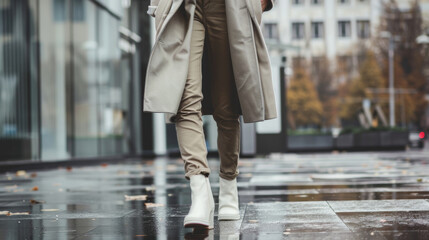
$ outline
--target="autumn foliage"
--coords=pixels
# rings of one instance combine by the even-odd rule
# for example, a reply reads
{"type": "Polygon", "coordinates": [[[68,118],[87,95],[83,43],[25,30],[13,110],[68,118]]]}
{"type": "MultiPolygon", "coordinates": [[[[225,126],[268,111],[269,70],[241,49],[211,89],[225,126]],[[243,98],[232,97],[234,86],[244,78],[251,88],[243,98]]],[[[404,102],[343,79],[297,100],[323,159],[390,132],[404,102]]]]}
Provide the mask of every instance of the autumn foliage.
{"type": "Polygon", "coordinates": [[[322,114],[322,105],[318,97],[314,83],[311,80],[308,74],[303,67],[301,67],[294,70],[294,75],[290,81],[290,85],[287,91],[287,103],[290,125],[293,126],[318,126],[321,124],[322,114]]]}

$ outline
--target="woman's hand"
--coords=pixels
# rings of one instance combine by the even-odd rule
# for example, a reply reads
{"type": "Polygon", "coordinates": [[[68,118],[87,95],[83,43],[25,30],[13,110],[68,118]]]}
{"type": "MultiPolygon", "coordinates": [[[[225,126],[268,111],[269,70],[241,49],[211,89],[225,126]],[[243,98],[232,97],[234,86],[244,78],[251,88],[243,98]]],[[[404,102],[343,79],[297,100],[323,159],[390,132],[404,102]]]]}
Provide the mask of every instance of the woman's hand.
{"type": "Polygon", "coordinates": [[[268,3],[269,0],[259,0],[261,1],[262,11],[265,11],[266,7],[267,7],[268,3]]]}

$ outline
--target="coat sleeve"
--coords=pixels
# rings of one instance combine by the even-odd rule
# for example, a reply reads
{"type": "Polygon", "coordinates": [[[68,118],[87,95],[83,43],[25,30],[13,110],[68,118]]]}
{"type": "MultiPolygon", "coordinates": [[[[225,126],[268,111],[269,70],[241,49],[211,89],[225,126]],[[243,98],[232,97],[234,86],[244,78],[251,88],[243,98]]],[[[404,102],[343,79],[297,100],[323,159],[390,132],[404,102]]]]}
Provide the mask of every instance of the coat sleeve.
{"type": "Polygon", "coordinates": [[[150,2],[150,6],[149,4],[147,13],[148,14],[153,17],[155,17],[155,12],[158,6],[160,0],[151,0],[150,2]]]}
{"type": "Polygon", "coordinates": [[[277,0],[269,0],[266,8],[265,8],[264,12],[268,11],[272,9],[276,1],[277,0]]]}

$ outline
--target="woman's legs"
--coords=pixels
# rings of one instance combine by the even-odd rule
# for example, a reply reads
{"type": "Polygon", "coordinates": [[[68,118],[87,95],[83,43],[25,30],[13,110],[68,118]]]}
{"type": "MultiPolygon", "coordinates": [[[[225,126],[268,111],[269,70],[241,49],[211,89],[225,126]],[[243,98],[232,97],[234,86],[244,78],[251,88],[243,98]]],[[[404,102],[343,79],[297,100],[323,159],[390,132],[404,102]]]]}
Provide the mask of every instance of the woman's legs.
{"type": "Polygon", "coordinates": [[[209,178],[200,174],[208,176],[210,171],[207,161],[207,151],[203,129],[202,114],[202,75],[201,71],[205,34],[205,27],[202,20],[201,0],[197,0],[196,8],[192,31],[190,56],[187,80],[182,98],[176,118],[176,128],[178,141],[182,158],[185,162],[185,177],[190,180],[191,196],[191,206],[189,212],[184,219],[184,227],[207,227],[211,230],[214,226],[214,211],[215,205],[210,185],[209,178]]]}
{"type": "Polygon", "coordinates": [[[236,178],[239,173],[237,169],[240,147],[240,136],[239,103],[232,66],[227,27],[225,0],[210,0],[205,9],[206,28],[209,48],[211,75],[211,83],[210,88],[214,110],[213,115],[218,127],[218,149],[220,157],[219,203],[218,220],[240,220],[238,195],[236,178]]]}
{"type": "Polygon", "coordinates": [[[229,44],[225,8],[225,0],[209,0],[204,9],[207,35],[208,39],[210,59],[211,75],[211,83],[210,87],[214,110],[213,117],[217,124],[218,130],[218,149],[220,157],[220,177],[227,180],[232,180],[236,178],[239,173],[237,169],[240,147],[240,139],[239,102],[233,72],[229,44]]]}
{"type": "Polygon", "coordinates": [[[207,151],[203,129],[201,106],[201,102],[203,98],[202,91],[202,75],[201,71],[205,34],[205,28],[203,22],[200,1],[197,1],[192,31],[190,57],[189,63],[188,74],[184,91],[176,118],[176,127],[177,137],[182,159],[185,161],[185,177],[189,180],[190,176],[199,174],[210,175],[210,170],[207,161],[207,151]]]}
{"type": "Polygon", "coordinates": [[[192,227],[200,225],[207,225],[212,229],[213,225],[213,219],[214,203],[208,178],[204,178],[200,174],[210,175],[210,171],[207,161],[207,152],[203,130],[202,115],[202,57],[204,49],[204,41],[207,32],[211,73],[211,92],[214,111],[213,115],[218,127],[218,147],[221,161],[219,174],[221,178],[219,201],[219,220],[232,220],[240,218],[238,207],[238,197],[236,179],[238,173],[237,166],[239,154],[240,137],[239,104],[233,75],[227,30],[225,7],[225,0],[197,0],[195,15],[193,24],[188,75],[183,95],[176,118],[176,131],[182,158],[185,162],[185,177],[190,180],[192,195],[192,203],[190,211],[184,220],[185,227],[192,227]]]}
{"type": "Polygon", "coordinates": [[[207,161],[207,150],[204,137],[201,106],[202,96],[202,74],[201,70],[205,36],[207,36],[211,73],[211,83],[210,88],[214,110],[213,117],[217,124],[218,130],[218,149],[220,157],[220,169],[219,176],[227,180],[232,180],[236,178],[239,172],[237,168],[240,148],[240,139],[239,102],[233,74],[229,45],[225,8],[225,0],[197,0],[192,32],[189,68],[185,88],[176,118],[176,130],[181,156],[185,163],[186,178],[201,173],[207,175],[211,173],[207,161]]]}

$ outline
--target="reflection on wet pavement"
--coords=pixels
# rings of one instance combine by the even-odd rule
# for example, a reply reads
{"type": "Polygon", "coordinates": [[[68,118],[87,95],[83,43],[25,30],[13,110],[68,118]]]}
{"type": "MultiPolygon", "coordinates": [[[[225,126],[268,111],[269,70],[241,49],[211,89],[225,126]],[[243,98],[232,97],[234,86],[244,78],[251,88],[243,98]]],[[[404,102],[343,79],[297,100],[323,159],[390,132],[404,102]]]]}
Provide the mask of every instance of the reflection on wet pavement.
{"type": "MultiPolygon", "coordinates": [[[[161,158],[151,161],[125,160],[120,164],[104,164],[96,166],[59,168],[47,171],[21,171],[0,174],[0,239],[193,239],[384,239],[429,239],[429,155],[424,153],[362,153],[295,155],[291,154],[276,154],[265,158],[241,159],[239,168],[241,173],[238,178],[241,220],[218,222],[215,215],[215,229],[210,231],[183,229],[183,219],[189,210],[191,198],[188,182],[184,177],[182,160],[161,158]]],[[[216,203],[219,189],[217,171],[219,167],[219,159],[209,159],[212,172],[210,177],[216,203]]]]}

